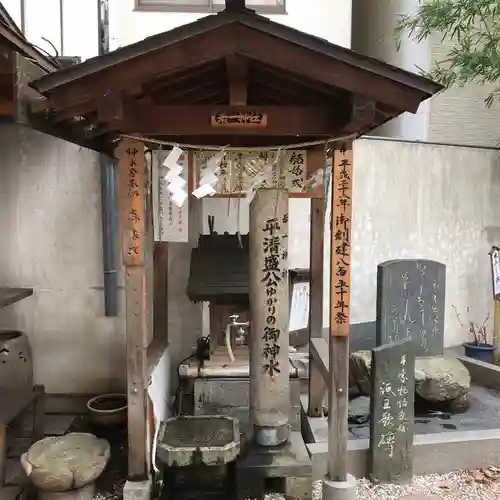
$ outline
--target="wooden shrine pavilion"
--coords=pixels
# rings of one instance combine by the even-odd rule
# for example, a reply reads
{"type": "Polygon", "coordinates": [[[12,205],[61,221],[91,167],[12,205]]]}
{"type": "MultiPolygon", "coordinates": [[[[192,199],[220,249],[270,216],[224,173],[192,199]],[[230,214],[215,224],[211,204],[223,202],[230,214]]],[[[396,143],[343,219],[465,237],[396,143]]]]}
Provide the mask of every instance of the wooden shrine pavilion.
{"type": "MultiPolygon", "coordinates": [[[[122,254],[126,272],[126,317],[129,448],[129,479],[145,479],[150,473],[150,423],[148,419],[148,381],[158,353],[166,348],[155,330],[166,329],[166,318],[152,320],[151,294],[154,287],[155,304],[165,300],[165,280],[153,280],[145,265],[153,261],[152,229],[146,207],[148,171],[143,146],[176,144],[213,145],[241,147],[306,144],[308,176],[325,165],[325,142],[346,159],[334,159],[334,169],[348,166],[352,175],[351,140],[405,112],[415,113],[422,102],[440,90],[440,86],[424,78],[269,20],[246,8],[243,1],[226,0],[226,9],[222,12],[58,71],[35,64],[30,53],[21,53],[16,70],[18,84],[14,96],[15,119],[36,129],[117,158],[120,181],[119,203],[120,207],[122,254]],[[130,197],[130,181],[138,188],[130,197]],[[134,177],[129,176],[131,161],[134,166],[134,177]],[[137,215],[132,221],[131,210],[137,215]]],[[[310,414],[319,416],[323,382],[331,388],[330,429],[336,439],[332,440],[330,454],[336,457],[329,474],[340,480],[346,474],[345,453],[347,422],[347,370],[349,319],[349,274],[350,254],[346,251],[342,276],[344,315],[339,322],[336,290],[332,293],[330,373],[327,359],[320,347],[311,351],[316,356],[310,372],[310,414]]],[[[323,293],[324,192],[321,187],[292,195],[311,198],[310,315],[309,327],[311,338],[321,337],[323,293]]],[[[192,163],[189,159],[188,191],[192,193],[196,182],[192,163]]],[[[350,211],[344,215],[346,238],[350,237],[350,211]]],[[[338,267],[332,266],[332,288],[339,283],[338,267]]],[[[337,213],[337,194],[334,190],[333,213],[337,213]]],[[[332,230],[332,249],[336,248],[336,236],[332,230]]],[[[351,174],[344,192],[350,193],[351,174]]],[[[350,238],[342,244],[350,247],[350,238]]]]}

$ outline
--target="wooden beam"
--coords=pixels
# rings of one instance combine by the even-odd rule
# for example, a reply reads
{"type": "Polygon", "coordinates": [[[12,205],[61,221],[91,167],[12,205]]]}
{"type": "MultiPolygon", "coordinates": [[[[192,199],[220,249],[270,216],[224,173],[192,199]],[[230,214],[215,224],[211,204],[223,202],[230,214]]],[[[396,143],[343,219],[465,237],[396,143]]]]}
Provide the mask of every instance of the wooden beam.
{"type": "MultiPolygon", "coordinates": [[[[229,54],[236,53],[236,37],[231,35],[234,30],[224,26],[191,38],[185,39],[181,43],[177,43],[141,54],[133,63],[125,58],[110,68],[106,67],[101,71],[96,67],[97,74],[93,73],[94,69],[88,70],[91,66],[85,62],[69,74],[53,75],[33,83],[39,91],[50,98],[52,108],[57,111],[69,107],[91,100],[103,95],[108,89],[122,90],[129,87],[135,83],[139,84],[156,79],[174,75],[187,68],[192,68],[217,61],[229,54]],[[203,47],[202,53],[199,47],[203,47]]],[[[104,58],[103,65],[107,66],[104,58]]]]}
{"type": "Polygon", "coordinates": [[[349,374],[350,287],[352,196],[352,151],[341,150],[334,153],[332,173],[331,217],[330,279],[330,325],[329,360],[330,374],[328,420],[328,476],[331,481],[346,481],[347,477],[348,404],[349,374]]]}
{"type": "MultiPolygon", "coordinates": [[[[114,115],[109,130],[118,130],[122,133],[171,136],[225,136],[229,135],[240,136],[254,135],[259,136],[284,136],[289,135],[297,137],[305,135],[314,136],[330,136],[349,121],[350,112],[343,109],[333,110],[318,106],[291,107],[285,106],[158,106],[146,104],[133,103],[121,106],[121,116],[114,115]],[[265,126],[257,126],[242,124],[219,126],[212,125],[213,118],[220,114],[230,115],[239,114],[253,114],[265,117],[265,126]]],[[[105,122],[110,118],[100,113],[97,120],[105,122]]]]}
{"type": "Polygon", "coordinates": [[[0,116],[5,117],[12,117],[14,108],[13,103],[12,101],[2,101],[4,102],[0,102],[0,116]]]}
{"type": "Polygon", "coordinates": [[[225,58],[226,64],[226,70],[228,79],[229,95],[229,104],[232,106],[247,106],[248,83],[249,63],[248,59],[238,55],[230,55],[225,58]]]}
{"type": "MultiPolygon", "coordinates": [[[[322,338],[323,324],[323,301],[324,241],[325,202],[324,198],[311,199],[310,234],[310,286],[309,309],[309,329],[310,341],[314,338],[322,338]]],[[[323,378],[314,362],[310,363],[309,380],[309,403],[308,414],[312,417],[319,417],[323,415],[323,399],[325,394],[323,378]]]]}
{"type": "Polygon", "coordinates": [[[119,189],[118,198],[123,261],[125,265],[126,327],[127,365],[128,433],[128,478],[134,480],[142,480],[147,478],[149,473],[148,423],[148,376],[147,341],[150,322],[149,300],[147,290],[146,248],[146,204],[144,200],[147,176],[143,144],[137,141],[121,140],[116,151],[118,162],[118,179],[119,189]]]}
{"type": "Polygon", "coordinates": [[[329,367],[329,348],[328,344],[325,339],[321,338],[312,338],[309,347],[310,351],[310,355],[312,363],[316,368],[321,378],[325,383],[329,382],[330,378],[329,367]]]}
{"type": "Polygon", "coordinates": [[[286,40],[261,31],[257,31],[249,26],[239,25],[237,29],[238,51],[243,54],[247,54],[249,58],[253,59],[282,70],[294,73],[298,75],[304,74],[306,67],[308,78],[332,87],[337,87],[389,105],[396,106],[401,110],[416,112],[421,102],[426,96],[422,93],[376,74],[338,60],[336,69],[331,57],[298,45],[293,45],[286,40]]]}

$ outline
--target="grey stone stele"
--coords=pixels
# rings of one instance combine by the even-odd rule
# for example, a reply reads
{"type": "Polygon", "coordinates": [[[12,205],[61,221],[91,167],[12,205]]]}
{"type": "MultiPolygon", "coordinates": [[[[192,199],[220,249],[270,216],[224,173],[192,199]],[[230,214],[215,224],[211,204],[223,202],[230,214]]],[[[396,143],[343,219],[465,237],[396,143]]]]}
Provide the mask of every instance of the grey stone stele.
{"type": "Polygon", "coordinates": [[[158,441],[157,454],[158,458],[164,465],[181,467],[193,465],[218,465],[230,463],[236,459],[240,450],[240,434],[238,420],[232,417],[220,416],[182,416],[169,419],[162,425],[158,441]]]}
{"type": "Polygon", "coordinates": [[[288,366],[289,338],[289,288],[287,276],[288,268],[288,260],[286,252],[288,247],[288,191],[284,189],[264,189],[258,189],[250,207],[250,235],[249,264],[250,316],[251,320],[249,345],[250,353],[250,415],[254,430],[254,438],[258,444],[272,446],[281,444],[287,441],[289,432],[288,427],[290,404],[289,371],[288,366]],[[279,252],[281,277],[276,282],[276,294],[271,297],[267,295],[266,285],[263,280],[266,254],[264,247],[264,238],[270,235],[263,230],[267,220],[276,219],[279,225],[273,235],[280,238],[279,252]],[[279,370],[270,373],[263,368],[269,361],[264,355],[266,342],[264,336],[266,326],[281,330],[276,343],[280,349],[275,358],[279,370]],[[275,322],[271,325],[266,321],[270,315],[267,303],[269,298],[276,299],[273,305],[275,322]],[[272,442],[272,429],[276,429],[274,435],[277,442],[272,442]]]}
{"type": "Polygon", "coordinates": [[[378,346],[393,342],[410,338],[414,342],[417,356],[443,355],[445,304],[446,268],[444,264],[434,261],[422,259],[401,259],[384,262],[377,266],[377,300],[376,342],[378,346]]]}
{"type": "MultiPolygon", "coordinates": [[[[78,490],[93,484],[103,471],[106,466],[110,456],[110,446],[107,441],[87,433],[71,433],[64,436],[58,436],[45,438],[37,442],[25,453],[21,457],[21,464],[27,476],[38,490],[49,492],[66,492],[78,490]]],[[[81,499],[79,496],[44,496],[48,499],[81,499]]],[[[81,494],[84,500],[85,489],[81,494]]]]}

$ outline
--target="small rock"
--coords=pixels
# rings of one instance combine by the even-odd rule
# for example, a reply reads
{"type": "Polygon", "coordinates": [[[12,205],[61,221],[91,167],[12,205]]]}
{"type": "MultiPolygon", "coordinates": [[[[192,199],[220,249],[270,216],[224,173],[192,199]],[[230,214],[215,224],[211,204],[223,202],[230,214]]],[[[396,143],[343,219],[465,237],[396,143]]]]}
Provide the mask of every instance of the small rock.
{"type": "MultiPolygon", "coordinates": [[[[470,373],[458,359],[439,356],[417,358],[415,362],[415,391],[423,399],[432,402],[456,401],[456,413],[465,412],[468,401],[462,398],[467,395],[470,387],[470,373]]],[[[371,351],[358,351],[351,354],[349,362],[351,373],[361,393],[366,396],[370,396],[371,386],[370,376],[371,370],[371,351]]]]}
{"type": "Polygon", "coordinates": [[[349,422],[361,424],[369,421],[370,413],[370,397],[365,396],[361,396],[354,399],[349,402],[348,411],[348,418],[349,422]]]}
{"type": "Polygon", "coordinates": [[[350,354],[349,362],[350,372],[358,387],[361,393],[366,396],[370,396],[371,388],[370,376],[371,370],[371,362],[372,360],[371,351],[358,351],[350,354]]]}
{"type": "Polygon", "coordinates": [[[71,433],[64,436],[49,437],[35,443],[21,458],[21,463],[27,475],[31,480],[36,488],[46,491],[61,492],[81,488],[93,482],[103,471],[110,457],[110,444],[105,440],[99,439],[91,434],[81,433],[71,433]]]}
{"type": "Polygon", "coordinates": [[[435,402],[439,402],[455,400],[467,394],[470,388],[470,374],[463,364],[457,358],[447,358],[440,356],[417,358],[415,364],[415,389],[417,394],[422,398],[428,401],[435,402]]]}

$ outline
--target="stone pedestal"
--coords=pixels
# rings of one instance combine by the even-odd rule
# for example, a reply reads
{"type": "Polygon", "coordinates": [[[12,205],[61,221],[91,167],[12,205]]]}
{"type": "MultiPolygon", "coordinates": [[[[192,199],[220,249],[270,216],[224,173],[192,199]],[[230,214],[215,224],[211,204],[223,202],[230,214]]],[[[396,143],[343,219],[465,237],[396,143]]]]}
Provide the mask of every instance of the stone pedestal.
{"type": "Polygon", "coordinates": [[[85,433],[71,433],[64,436],[46,438],[37,442],[25,453],[21,457],[21,464],[26,474],[38,491],[38,500],[93,500],[95,490],[94,481],[98,478],[105,468],[110,456],[110,447],[107,441],[85,433]]]}
{"type": "Polygon", "coordinates": [[[95,485],[93,482],[79,489],[66,491],[62,492],[56,492],[39,490],[37,500],[94,500],[95,494],[95,485]]]}
{"type": "Polygon", "coordinates": [[[289,343],[289,295],[287,255],[288,247],[288,191],[283,189],[258,189],[250,207],[250,253],[249,260],[250,316],[251,325],[249,338],[250,358],[250,414],[254,432],[254,439],[260,446],[277,446],[287,442],[289,435],[290,392],[289,385],[288,353],[289,343]]]}

